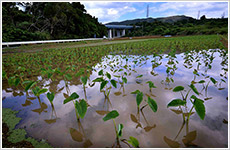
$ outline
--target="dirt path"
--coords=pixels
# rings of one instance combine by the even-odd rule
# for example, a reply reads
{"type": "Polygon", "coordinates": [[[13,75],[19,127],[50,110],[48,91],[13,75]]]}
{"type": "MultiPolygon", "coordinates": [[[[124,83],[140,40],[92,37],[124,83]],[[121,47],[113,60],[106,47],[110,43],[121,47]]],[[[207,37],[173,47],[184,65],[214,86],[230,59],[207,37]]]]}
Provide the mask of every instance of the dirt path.
{"type": "Polygon", "coordinates": [[[71,48],[86,47],[93,46],[97,46],[113,44],[126,43],[132,42],[145,41],[150,39],[129,39],[127,40],[115,40],[111,41],[107,40],[100,42],[84,44],[75,43],[77,44],[71,43],[63,43],[47,44],[36,46],[37,45],[32,46],[28,45],[29,46],[22,46],[14,48],[12,48],[2,49],[2,54],[18,53],[23,53],[25,52],[30,53],[42,51],[46,49],[54,49],[71,48]],[[30,47],[32,48],[29,48],[30,47]]]}

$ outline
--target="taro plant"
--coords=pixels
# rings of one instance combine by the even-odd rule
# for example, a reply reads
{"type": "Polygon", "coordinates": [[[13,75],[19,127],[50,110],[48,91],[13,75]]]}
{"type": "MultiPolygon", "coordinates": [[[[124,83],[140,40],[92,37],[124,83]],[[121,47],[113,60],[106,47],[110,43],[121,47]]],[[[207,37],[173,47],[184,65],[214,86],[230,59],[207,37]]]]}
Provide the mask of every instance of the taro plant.
{"type": "Polygon", "coordinates": [[[181,113],[183,118],[183,123],[180,130],[177,135],[176,137],[176,139],[182,130],[186,122],[186,133],[188,133],[188,127],[190,116],[194,113],[193,111],[194,107],[196,112],[202,121],[203,119],[204,121],[205,114],[205,110],[204,101],[198,98],[194,95],[193,95],[189,98],[190,102],[191,100],[192,106],[188,112],[187,101],[188,95],[191,90],[197,95],[199,95],[200,94],[196,88],[193,84],[191,84],[189,85],[190,89],[186,94],[186,95],[187,96],[183,95],[182,90],[183,92],[184,88],[183,86],[178,86],[173,89],[173,92],[180,92],[182,97],[182,99],[174,99],[170,102],[168,103],[167,107],[179,107],[179,111],[173,110],[171,110],[175,112],[176,113],[181,113]],[[182,109],[183,106],[186,109],[182,109]]]}
{"type": "Polygon", "coordinates": [[[83,85],[83,88],[86,101],[87,101],[86,90],[86,86],[88,77],[86,76],[81,76],[80,79],[83,85]]]}
{"type": "Polygon", "coordinates": [[[54,107],[53,102],[55,95],[52,91],[51,93],[49,92],[48,91],[47,95],[46,95],[51,104],[52,111],[51,115],[51,119],[46,119],[45,122],[49,124],[54,123],[55,123],[57,119],[57,115],[54,107]],[[53,116],[54,114],[55,118],[53,120],[53,116]]]}
{"type": "Polygon", "coordinates": [[[118,130],[117,127],[116,123],[114,119],[118,117],[119,115],[119,113],[115,110],[113,110],[109,112],[103,119],[103,121],[107,121],[112,119],[113,121],[116,134],[116,140],[114,144],[113,143],[112,147],[116,147],[121,148],[120,141],[126,144],[130,147],[130,145],[128,144],[134,145],[132,146],[138,148],[139,147],[139,143],[137,139],[133,137],[132,138],[131,136],[129,140],[123,139],[121,139],[121,138],[123,134],[123,128],[124,128],[123,124],[119,124],[118,126],[118,130]]]}
{"type": "Polygon", "coordinates": [[[145,129],[147,132],[151,130],[151,129],[155,127],[155,125],[153,126],[149,126],[149,124],[145,116],[143,111],[146,106],[149,106],[153,112],[157,112],[158,107],[156,101],[150,97],[148,96],[147,95],[148,99],[144,101],[148,104],[146,104],[141,107],[140,106],[141,102],[142,104],[144,94],[138,90],[135,91],[130,94],[136,94],[136,98],[137,110],[137,118],[139,119],[136,119],[134,115],[131,114],[131,120],[138,124],[137,127],[141,127],[140,120],[140,111],[147,125],[145,128],[145,129]]]}
{"type": "Polygon", "coordinates": [[[101,76],[103,77],[99,77],[93,80],[93,82],[99,82],[100,84],[100,91],[104,93],[105,99],[104,103],[105,103],[107,99],[108,101],[107,105],[108,103],[108,107],[110,103],[111,107],[112,105],[110,101],[109,96],[113,85],[114,88],[117,88],[117,81],[113,79],[111,79],[111,76],[107,71],[105,75],[107,77],[107,81],[105,77],[104,78],[103,70],[102,70],[97,73],[101,76]],[[108,83],[110,83],[112,84],[108,86],[108,83]]]}
{"type": "Polygon", "coordinates": [[[81,117],[83,119],[87,111],[87,107],[88,107],[87,103],[84,99],[80,99],[78,102],[76,99],[80,97],[79,96],[78,94],[74,92],[75,93],[73,93],[67,98],[63,101],[64,104],[69,103],[67,102],[73,101],[74,106],[75,106],[75,111],[77,119],[78,121],[81,117]],[[76,100],[74,101],[72,100],[76,100]]]}
{"type": "Polygon", "coordinates": [[[151,89],[153,88],[157,88],[152,81],[148,81],[145,83],[148,83],[149,87],[150,94],[152,91],[151,89]]]}

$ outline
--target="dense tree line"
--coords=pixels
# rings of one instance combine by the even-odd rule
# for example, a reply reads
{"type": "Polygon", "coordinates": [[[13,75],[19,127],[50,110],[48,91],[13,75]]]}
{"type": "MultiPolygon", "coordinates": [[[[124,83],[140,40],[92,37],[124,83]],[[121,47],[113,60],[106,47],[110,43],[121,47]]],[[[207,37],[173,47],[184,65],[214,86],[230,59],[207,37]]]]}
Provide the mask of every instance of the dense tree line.
{"type": "Polygon", "coordinates": [[[191,19],[178,21],[173,23],[166,23],[158,21],[155,21],[151,23],[145,22],[140,22],[133,25],[135,26],[139,26],[139,28],[135,28],[131,33],[127,34],[127,36],[134,36],[153,35],[183,35],[212,34],[227,34],[228,32],[228,18],[224,18],[208,19],[207,20],[205,16],[202,16],[199,20],[195,19],[191,19]]]}
{"type": "Polygon", "coordinates": [[[88,38],[96,36],[97,37],[101,37],[106,34],[106,27],[100,23],[99,23],[97,18],[93,17],[87,13],[84,7],[85,6],[78,2],[69,3],[65,2],[36,2],[26,3],[2,2],[2,42],[17,41],[26,41],[39,40],[60,39],[83,38],[88,38]],[[23,9],[24,10],[20,10],[19,7],[23,9]]]}

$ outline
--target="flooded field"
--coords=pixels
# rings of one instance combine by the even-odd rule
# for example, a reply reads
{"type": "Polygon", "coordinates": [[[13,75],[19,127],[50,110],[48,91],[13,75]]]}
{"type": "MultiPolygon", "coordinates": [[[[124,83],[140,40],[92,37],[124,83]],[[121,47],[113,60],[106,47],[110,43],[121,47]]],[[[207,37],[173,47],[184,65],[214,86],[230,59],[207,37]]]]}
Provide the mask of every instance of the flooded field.
{"type": "Polygon", "coordinates": [[[194,51],[182,53],[177,53],[145,55],[119,55],[111,53],[101,58],[92,68],[88,73],[89,77],[83,76],[84,72],[79,74],[77,78],[72,78],[69,74],[68,76],[43,74],[30,77],[30,81],[36,81],[40,89],[36,89],[32,82],[25,83],[27,88],[27,92],[21,87],[10,87],[7,82],[3,82],[2,94],[3,100],[2,102],[3,108],[9,108],[19,111],[17,116],[23,118],[15,128],[23,128],[27,131],[27,135],[40,140],[45,140],[54,147],[64,148],[85,147],[95,148],[106,147],[134,147],[153,148],[186,147],[219,148],[228,147],[228,78],[228,55],[225,50],[217,49],[212,49],[208,50],[194,51]],[[113,116],[106,121],[105,116],[109,114],[112,110],[116,110],[118,115],[113,116]],[[73,101],[78,101],[77,104],[73,101]]]}

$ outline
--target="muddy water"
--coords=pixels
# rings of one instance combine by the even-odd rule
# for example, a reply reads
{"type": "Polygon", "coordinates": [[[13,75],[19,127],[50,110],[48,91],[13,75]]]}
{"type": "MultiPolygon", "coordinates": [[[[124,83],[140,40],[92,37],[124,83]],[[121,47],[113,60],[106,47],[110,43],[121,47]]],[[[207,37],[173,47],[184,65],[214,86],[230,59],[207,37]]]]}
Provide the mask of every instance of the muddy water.
{"type": "MultiPolygon", "coordinates": [[[[102,59],[101,63],[96,65],[90,77],[91,81],[98,77],[98,72],[103,69],[111,74],[113,79],[118,80],[114,75],[126,76],[128,82],[122,88],[119,83],[117,88],[112,87],[111,93],[109,97],[111,104],[105,98],[103,92],[100,92],[100,86],[97,82],[93,87],[87,86],[86,90],[86,94],[89,105],[85,118],[77,121],[75,113],[74,104],[71,102],[63,104],[65,94],[69,95],[74,92],[78,93],[81,98],[85,98],[84,91],[81,84],[75,85],[63,81],[52,83],[52,87],[58,91],[55,96],[52,107],[45,94],[40,95],[40,100],[34,97],[31,92],[20,96],[13,96],[12,89],[3,87],[2,93],[5,98],[3,101],[3,107],[15,110],[20,110],[18,116],[23,118],[16,128],[25,128],[30,136],[39,139],[46,139],[52,146],[61,148],[70,147],[111,147],[116,141],[116,137],[112,119],[106,122],[101,119],[105,116],[102,113],[106,111],[117,110],[120,114],[115,120],[117,127],[121,122],[124,126],[122,139],[128,139],[132,136],[139,140],[140,147],[153,148],[184,147],[185,136],[192,141],[187,147],[200,147],[209,148],[218,147],[220,148],[228,146],[228,128],[224,120],[228,120],[228,103],[227,98],[228,94],[227,77],[227,56],[223,56],[221,50],[209,50],[209,52],[203,52],[191,54],[177,54],[176,58],[167,55],[157,56],[156,57],[150,56],[145,57],[137,56],[109,55],[102,59]],[[167,105],[172,99],[181,98],[180,93],[176,93],[171,90],[178,85],[186,87],[184,93],[190,89],[189,86],[192,81],[200,93],[199,98],[205,100],[204,104],[206,109],[206,114],[204,120],[201,120],[194,110],[188,125],[183,126],[183,119],[177,107],[167,108],[167,105]],[[130,93],[136,90],[139,90],[144,93],[144,99],[150,96],[157,102],[158,108],[156,114],[151,110],[149,106],[145,107],[140,115],[140,121],[141,127],[137,127],[136,119],[131,119],[131,115],[138,119],[137,113],[136,96],[130,93]],[[157,88],[153,88],[150,93],[147,81],[152,81],[157,88]],[[204,86],[208,84],[207,90],[202,90],[204,85],[197,83],[201,80],[205,80],[204,86]],[[210,77],[214,78],[218,83],[215,85],[210,81],[210,77]],[[226,83],[220,82],[222,78],[226,83]],[[194,72],[195,68],[198,73],[194,72]],[[136,78],[141,75],[142,77],[136,78]]],[[[44,80],[44,87],[50,89],[50,80],[44,80]]],[[[188,100],[188,111],[193,106],[188,100]]],[[[121,147],[127,147],[127,145],[121,142],[121,147]]],[[[142,101],[141,107],[148,103],[142,101]]],[[[195,93],[191,91],[189,97],[195,93]]]]}

